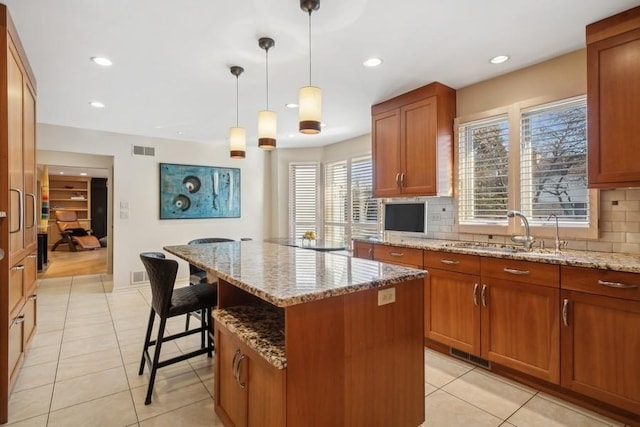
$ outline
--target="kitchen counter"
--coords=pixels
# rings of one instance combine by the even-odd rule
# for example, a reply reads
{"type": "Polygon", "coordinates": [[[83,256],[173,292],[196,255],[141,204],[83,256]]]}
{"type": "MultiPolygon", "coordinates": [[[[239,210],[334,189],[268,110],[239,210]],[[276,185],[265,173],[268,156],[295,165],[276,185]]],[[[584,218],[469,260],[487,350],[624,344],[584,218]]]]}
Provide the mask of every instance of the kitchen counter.
{"type": "Polygon", "coordinates": [[[271,243],[248,241],[192,245],[166,246],[164,250],[186,260],[204,270],[215,274],[221,279],[277,307],[283,307],[389,285],[409,280],[420,279],[426,275],[426,271],[337,255],[327,252],[312,251],[271,243]]]}
{"type": "Polygon", "coordinates": [[[563,248],[558,254],[552,249],[533,249],[529,251],[520,250],[512,252],[495,250],[494,246],[501,246],[512,247],[512,245],[506,245],[487,244],[487,248],[480,247],[483,243],[428,239],[405,239],[401,242],[387,242],[355,239],[362,242],[394,246],[473,255],[486,256],[508,259],[531,261],[543,263],[600,269],[625,272],[640,273],[640,254],[630,254],[572,250],[563,248]],[[474,246],[464,246],[465,242],[474,246]]]}

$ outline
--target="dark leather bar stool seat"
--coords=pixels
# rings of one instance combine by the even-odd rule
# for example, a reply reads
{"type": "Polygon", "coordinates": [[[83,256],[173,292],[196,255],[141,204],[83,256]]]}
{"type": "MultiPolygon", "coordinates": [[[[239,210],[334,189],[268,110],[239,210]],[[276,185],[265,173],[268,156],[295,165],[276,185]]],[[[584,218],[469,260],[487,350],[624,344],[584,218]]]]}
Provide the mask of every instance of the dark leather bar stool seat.
{"type": "Polygon", "coordinates": [[[150,404],[157,369],[206,353],[212,358],[213,349],[211,315],[211,308],[217,304],[217,287],[205,283],[173,289],[178,269],[178,263],[174,260],[165,259],[164,253],[154,252],[147,252],[139,254],[149,277],[152,295],[151,308],[140,366],[139,375],[143,374],[145,363],[151,368],[149,384],[145,401],[146,405],[150,404]],[[201,345],[200,349],[172,358],[160,361],[162,343],[197,333],[201,333],[201,345]],[[164,337],[167,318],[188,314],[194,311],[202,312],[200,327],[164,337]],[[156,340],[150,340],[156,315],[161,319],[156,340]],[[155,346],[154,357],[150,356],[149,350],[150,346],[155,346]]]}

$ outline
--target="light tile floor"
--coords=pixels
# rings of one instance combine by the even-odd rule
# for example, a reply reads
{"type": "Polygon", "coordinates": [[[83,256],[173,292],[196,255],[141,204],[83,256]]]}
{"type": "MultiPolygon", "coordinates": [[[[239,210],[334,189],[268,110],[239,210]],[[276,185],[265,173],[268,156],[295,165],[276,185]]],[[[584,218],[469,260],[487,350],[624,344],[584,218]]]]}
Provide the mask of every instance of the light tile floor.
{"type": "MultiPolygon", "coordinates": [[[[10,398],[10,427],[70,426],[141,427],[182,426],[223,426],[213,410],[213,360],[204,355],[158,370],[152,405],[144,406],[144,398],[148,381],[148,371],[141,377],[137,373],[149,309],[150,292],[148,288],[109,291],[113,288],[108,276],[96,275],[41,280],[38,294],[38,332],[22,368],[10,398]]],[[[540,427],[580,426],[585,427],[624,426],[619,423],[519,384],[494,375],[487,371],[435,352],[425,350],[425,399],[427,420],[423,425],[429,427],[482,426],[525,426],[540,427]]],[[[199,337],[194,337],[164,344],[163,357],[188,351],[199,345],[199,337]]],[[[168,327],[171,332],[183,330],[185,321],[182,317],[169,320],[168,327]]]]}

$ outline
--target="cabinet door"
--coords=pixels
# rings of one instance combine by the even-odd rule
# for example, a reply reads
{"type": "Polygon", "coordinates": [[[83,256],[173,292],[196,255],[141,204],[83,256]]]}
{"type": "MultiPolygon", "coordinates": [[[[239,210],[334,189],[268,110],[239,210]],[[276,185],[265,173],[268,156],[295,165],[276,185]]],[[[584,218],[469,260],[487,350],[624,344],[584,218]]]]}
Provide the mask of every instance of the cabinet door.
{"type": "Polygon", "coordinates": [[[637,118],[640,114],[640,28],[587,45],[588,105],[588,176],[589,188],[612,188],[634,186],[640,185],[640,165],[637,160],[637,153],[640,148],[640,143],[637,137],[640,133],[640,122],[637,118]]]}
{"type": "Polygon", "coordinates": [[[26,302],[24,307],[23,340],[23,351],[27,352],[29,347],[30,343],[34,336],[36,331],[37,317],[37,294],[32,294],[27,297],[26,302]]]}
{"type": "Polygon", "coordinates": [[[401,172],[400,143],[400,111],[397,109],[372,116],[372,149],[373,171],[373,197],[388,197],[400,195],[399,181],[401,172]]]}
{"type": "Polygon", "coordinates": [[[562,349],[562,385],[574,391],[611,404],[637,414],[640,413],[640,369],[638,365],[638,359],[640,352],[640,302],[570,291],[562,291],[563,305],[562,349]]]}
{"type": "Polygon", "coordinates": [[[559,289],[548,287],[496,279],[487,279],[481,290],[482,313],[481,320],[481,339],[482,357],[486,359],[553,383],[559,383],[560,365],[559,346],[559,289]]]}
{"type": "Polygon", "coordinates": [[[24,182],[24,239],[25,247],[29,249],[34,249],[36,245],[37,228],[38,224],[36,181],[36,142],[35,137],[36,115],[36,107],[35,96],[29,85],[25,83],[23,89],[23,130],[24,182]]]}
{"type": "Polygon", "coordinates": [[[437,98],[435,96],[410,104],[401,108],[401,121],[400,125],[401,133],[401,162],[403,166],[401,178],[401,192],[406,195],[421,195],[428,196],[437,194],[437,178],[438,171],[437,158],[437,98]]]}
{"type": "Polygon", "coordinates": [[[425,280],[425,337],[480,357],[480,322],[481,312],[479,304],[480,298],[480,277],[471,275],[433,269],[429,269],[429,274],[425,280]]]}
{"type": "Polygon", "coordinates": [[[266,362],[251,351],[246,351],[245,356],[239,364],[239,378],[247,384],[248,401],[248,427],[280,427],[285,425],[285,401],[286,391],[284,370],[278,369],[266,362]]]}
{"type": "MultiPolygon", "coordinates": [[[[247,403],[246,382],[246,378],[240,378],[236,375],[239,358],[242,353],[237,340],[224,329],[216,327],[215,335],[216,339],[216,387],[215,400],[216,412],[224,419],[228,420],[236,427],[240,427],[247,426],[247,403]],[[240,387],[243,382],[245,383],[245,388],[240,387]]],[[[248,371],[247,361],[244,361],[245,366],[242,374],[246,375],[248,371]]]]}
{"type": "Polygon", "coordinates": [[[9,161],[8,160],[9,183],[10,193],[8,217],[10,237],[9,262],[15,262],[15,257],[20,258],[25,247],[24,234],[24,224],[25,202],[23,174],[24,155],[23,150],[23,99],[22,94],[24,82],[17,55],[9,41],[10,50],[7,56],[8,124],[7,128],[9,161]]]}

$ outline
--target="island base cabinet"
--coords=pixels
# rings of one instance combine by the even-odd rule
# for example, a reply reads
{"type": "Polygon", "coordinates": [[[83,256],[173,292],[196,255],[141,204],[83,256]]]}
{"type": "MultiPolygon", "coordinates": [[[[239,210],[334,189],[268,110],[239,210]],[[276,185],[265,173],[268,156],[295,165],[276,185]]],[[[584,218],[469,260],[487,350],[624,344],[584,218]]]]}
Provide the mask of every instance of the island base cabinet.
{"type": "Polygon", "coordinates": [[[640,352],[640,302],[573,291],[562,291],[563,326],[561,331],[562,347],[562,385],[576,392],[616,406],[636,414],[640,414],[640,368],[638,364],[640,352]]]}
{"type": "Polygon", "coordinates": [[[285,425],[284,396],[285,370],[276,368],[270,365],[233,335],[227,329],[216,323],[215,335],[216,339],[216,357],[219,359],[216,364],[216,385],[215,402],[216,412],[223,421],[226,426],[243,427],[280,427],[285,425]]]}

